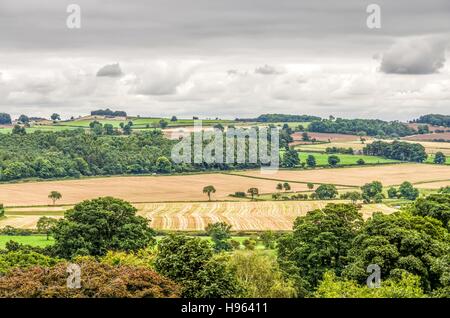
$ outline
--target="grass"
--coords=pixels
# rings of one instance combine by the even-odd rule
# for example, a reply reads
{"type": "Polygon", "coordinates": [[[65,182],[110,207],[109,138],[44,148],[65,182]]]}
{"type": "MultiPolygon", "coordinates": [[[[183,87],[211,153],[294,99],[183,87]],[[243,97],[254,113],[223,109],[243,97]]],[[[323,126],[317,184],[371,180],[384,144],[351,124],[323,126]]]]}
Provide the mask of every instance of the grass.
{"type": "Polygon", "coordinates": [[[335,155],[340,158],[339,166],[352,165],[357,165],[357,161],[360,159],[364,160],[365,164],[380,164],[397,163],[401,161],[375,156],[360,155],[342,154],[332,154],[309,152],[300,152],[299,155],[301,162],[306,162],[308,155],[312,155],[315,157],[317,166],[328,166],[328,156],[335,155]]]}
{"type": "MultiPolygon", "coordinates": [[[[426,162],[427,163],[433,163],[434,165],[434,154],[429,154],[427,159],[426,162]]],[[[446,156],[446,163],[444,164],[450,165],[450,156],[446,156]]]]}
{"type": "MultiPolygon", "coordinates": [[[[0,235],[0,249],[5,249],[6,243],[10,241],[14,241],[18,243],[32,246],[37,247],[45,247],[54,244],[54,239],[50,236],[48,241],[45,235],[40,235],[18,236],[0,235]]],[[[245,240],[251,238],[248,236],[232,236],[231,240],[232,239],[237,241],[241,243],[241,248],[244,248],[243,243],[245,240]]],[[[259,241],[256,246],[256,250],[261,250],[265,249],[264,245],[259,241]]],[[[195,236],[208,241],[212,243],[211,237],[207,236],[195,236]]],[[[156,239],[158,241],[160,240],[165,236],[157,236],[156,239]]]]}
{"type": "Polygon", "coordinates": [[[7,242],[12,241],[14,241],[21,244],[29,245],[37,247],[45,247],[50,245],[54,243],[54,239],[50,236],[48,241],[46,238],[46,235],[36,235],[22,236],[18,236],[0,235],[0,248],[5,248],[7,242]]]}

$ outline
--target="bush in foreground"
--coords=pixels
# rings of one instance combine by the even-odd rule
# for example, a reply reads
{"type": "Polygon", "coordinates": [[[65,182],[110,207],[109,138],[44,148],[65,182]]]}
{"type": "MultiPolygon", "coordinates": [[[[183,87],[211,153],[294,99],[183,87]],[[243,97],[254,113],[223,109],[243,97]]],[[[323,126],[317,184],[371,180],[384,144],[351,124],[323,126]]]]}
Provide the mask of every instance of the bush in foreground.
{"type": "Polygon", "coordinates": [[[79,264],[81,268],[81,288],[67,288],[67,263],[61,263],[51,268],[43,267],[34,267],[26,270],[16,269],[0,278],[0,298],[103,298],[107,297],[128,298],[170,298],[179,297],[179,286],[172,281],[159,275],[153,271],[144,267],[122,266],[113,266],[96,262],[92,260],[84,260],[79,264]]]}

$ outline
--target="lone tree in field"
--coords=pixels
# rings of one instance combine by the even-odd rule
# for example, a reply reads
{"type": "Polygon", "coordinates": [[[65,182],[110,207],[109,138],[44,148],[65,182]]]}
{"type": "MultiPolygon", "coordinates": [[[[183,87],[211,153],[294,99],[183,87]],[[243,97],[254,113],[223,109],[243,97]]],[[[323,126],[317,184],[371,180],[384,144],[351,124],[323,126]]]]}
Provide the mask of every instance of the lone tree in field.
{"type": "Polygon", "coordinates": [[[445,164],[446,162],[446,157],[444,153],[440,152],[436,152],[434,159],[434,163],[439,164],[445,164]]]}
{"type": "Polygon", "coordinates": [[[210,185],[209,186],[205,186],[203,189],[203,193],[206,193],[208,196],[208,201],[211,201],[211,193],[215,193],[216,192],[216,188],[215,190],[214,186],[210,185]]]}
{"type": "Polygon", "coordinates": [[[276,187],[276,189],[281,191],[283,188],[283,184],[282,183],[278,183],[276,187]]]}
{"type": "Polygon", "coordinates": [[[309,190],[315,189],[314,188],[314,184],[310,182],[306,184],[308,185],[307,186],[309,190]]]}
{"type": "Polygon", "coordinates": [[[254,200],[254,196],[257,195],[259,195],[259,191],[258,188],[250,188],[247,190],[247,194],[248,193],[251,195],[252,199],[253,200],[254,200]]]}
{"type": "Polygon", "coordinates": [[[283,182],[283,187],[285,191],[287,191],[291,190],[291,187],[289,183],[285,182],[284,184],[283,182]]]}
{"type": "Polygon", "coordinates": [[[5,209],[3,204],[0,204],[0,218],[4,216],[5,213],[5,209]]]}
{"type": "Polygon", "coordinates": [[[62,198],[62,194],[57,191],[51,191],[48,197],[49,198],[52,200],[53,204],[54,206],[56,202],[56,201],[61,199],[62,198]]]}
{"type": "Polygon", "coordinates": [[[48,240],[49,239],[49,235],[52,229],[53,229],[57,222],[57,220],[53,218],[44,216],[40,218],[37,223],[37,228],[38,232],[47,234],[46,235],[46,239],[48,240]]]}

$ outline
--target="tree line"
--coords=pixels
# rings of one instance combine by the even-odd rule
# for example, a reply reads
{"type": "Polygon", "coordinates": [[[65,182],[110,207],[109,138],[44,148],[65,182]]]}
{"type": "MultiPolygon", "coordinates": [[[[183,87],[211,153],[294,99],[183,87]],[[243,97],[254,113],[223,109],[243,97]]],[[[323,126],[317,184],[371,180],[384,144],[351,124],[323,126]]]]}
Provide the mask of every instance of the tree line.
{"type": "Polygon", "coordinates": [[[420,144],[397,141],[390,142],[376,141],[372,143],[367,145],[363,149],[363,154],[366,155],[377,156],[381,156],[386,158],[404,161],[417,162],[422,162],[426,160],[428,156],[425,151],[425,147],[420,144]]]}
{"type": "Polygon", "coordinates": [[[415,134],[417,132],[406,124],[396,121],[389,122],[376,119],[346,119],[338,118],[336,119],[323,119],[320,121],[313,121],[308,127],[308,131],[314,132],[327,133],[356,134],[363,136],[365,135],[369,136],[388,137],[401,137],[415,134]]]}

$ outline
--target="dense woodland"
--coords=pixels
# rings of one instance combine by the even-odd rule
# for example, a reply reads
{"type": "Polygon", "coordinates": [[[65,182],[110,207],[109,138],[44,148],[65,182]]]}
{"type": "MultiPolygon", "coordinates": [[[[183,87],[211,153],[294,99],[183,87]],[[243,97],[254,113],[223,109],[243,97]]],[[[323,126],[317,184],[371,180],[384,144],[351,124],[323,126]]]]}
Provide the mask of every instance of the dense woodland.
{"type": "Polygon", "coordinates": [[[412,121],[412,122],[419,123],[428,124],[437,126],[441,126],[450,127],[450,115],[432,114],[427,114],[429,115],[424,115],[419,117],[419,118],[412,121]]]}
{"type": "Polygon", "coordinates": [[[372,119],[344,119],[338,118],[334,120],[326,119],[312,122],[308,127],[308,131],[314,132],[327,133],[355,134],[362,135],[384,137],[401,137],[415,134],[417,132],[405,124],[397,121],[389,122],[372,119]]]}
{"type": "Polygon", "coordinates": [[[392,143],[380,141],[376,141],[370,144],[369,144],[364,147],[363,152],[365,155],[380,156],[392,159],[404,161],[418,162],[422,162],[427,159],[427,155],[424,147],[420,144],[397,141],[392,142],[392,143]]]}

